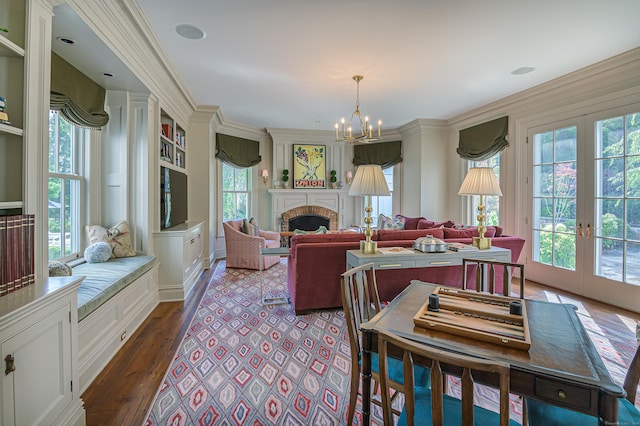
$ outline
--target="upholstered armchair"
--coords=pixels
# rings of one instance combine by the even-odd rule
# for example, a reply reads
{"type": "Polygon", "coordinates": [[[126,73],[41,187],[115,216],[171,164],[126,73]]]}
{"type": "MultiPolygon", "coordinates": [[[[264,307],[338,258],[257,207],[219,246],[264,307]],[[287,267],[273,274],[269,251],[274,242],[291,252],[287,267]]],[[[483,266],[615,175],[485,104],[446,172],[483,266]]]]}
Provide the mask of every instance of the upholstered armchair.
{"type": "MultiPolygon", "coordinates": [[[[259,230],[259,236],[253,236],[243,233],[241,229],[244,220],[232,220],[234,221],[223,222],[225,236],[226,252],[226,267],[233,268],[239,268],[260,270],[260,248],[276,248],[280,247],[280,233],[272,231],[259,230]]],[[[267,269],[280,262],[280,256],[263,256],[263,269],[267,269]]]]}

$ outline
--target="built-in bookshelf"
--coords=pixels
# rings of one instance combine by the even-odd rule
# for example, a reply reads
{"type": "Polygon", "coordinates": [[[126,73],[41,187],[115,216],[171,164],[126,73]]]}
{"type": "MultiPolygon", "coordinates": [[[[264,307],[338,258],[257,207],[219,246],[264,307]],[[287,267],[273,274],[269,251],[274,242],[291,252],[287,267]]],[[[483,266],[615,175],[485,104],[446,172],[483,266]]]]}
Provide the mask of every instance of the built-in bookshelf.
{"type": "Polygon", "coordinates": [[[186,131],[168,114],[162,109],[160,120],[161,129],[160,134],[160,159],[162,163],[166,163],[181,169],[186,169],[186,131]]]}
{"type": "Polygon", "coordinates": [[[0,102],[0,215],[21,214],[24,204],[23,158],[24,116],[25,36],[25,25],[26,9],[25,2],[21,0],[11,0],[3,3],[1,16],[3,19],[1,25],[7,28],[8,32],[0,32],[0,98],[4,98],[0,102]]]}

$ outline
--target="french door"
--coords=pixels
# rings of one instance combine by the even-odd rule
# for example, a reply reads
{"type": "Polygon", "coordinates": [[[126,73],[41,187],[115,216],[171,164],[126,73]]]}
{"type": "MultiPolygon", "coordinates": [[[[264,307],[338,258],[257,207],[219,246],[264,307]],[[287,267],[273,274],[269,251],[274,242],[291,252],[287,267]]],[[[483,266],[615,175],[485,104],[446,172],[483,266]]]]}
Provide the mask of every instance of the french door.
{"type": "Polygon", "coordinates": [[[530,203],[528,207],[527,232],[529,236],[527,274],[530,279],[640,313],[640,105],[635,105],[535,127],[528,129],[529,171],[527,186],[530,203]]]}

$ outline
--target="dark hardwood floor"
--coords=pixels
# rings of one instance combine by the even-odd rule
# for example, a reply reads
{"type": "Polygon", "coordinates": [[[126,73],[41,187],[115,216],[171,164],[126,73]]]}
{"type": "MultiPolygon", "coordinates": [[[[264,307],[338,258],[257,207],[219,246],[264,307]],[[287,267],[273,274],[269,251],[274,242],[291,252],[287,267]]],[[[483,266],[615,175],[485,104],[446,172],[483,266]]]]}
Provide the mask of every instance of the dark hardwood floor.
{"type": "MultiPolygon", "coordinates": [[[[86,412],[87,425],[141,425],[145,418],[155,395],[195,312],[213,272],[213,268],[202,273],[194,292],[186,302],[171,302],[159,304],[141,326],[129,339],[113,359],[82,395],[86,412]]],[[[602,303],[527,281],[525,287],[526,298],[581,304],[587,309],[596,323],[617,330],[625,329],[630,332],[640,320],[640,314],[618,309],[602,303]]],[[[629,354],[628,363],[633,354],[629,354]]]]}

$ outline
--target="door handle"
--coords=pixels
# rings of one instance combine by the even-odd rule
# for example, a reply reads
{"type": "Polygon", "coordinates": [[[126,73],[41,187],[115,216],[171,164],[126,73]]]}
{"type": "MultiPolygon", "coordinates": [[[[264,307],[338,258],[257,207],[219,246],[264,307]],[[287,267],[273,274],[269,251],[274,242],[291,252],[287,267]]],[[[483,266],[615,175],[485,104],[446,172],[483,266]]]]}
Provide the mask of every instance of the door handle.
{"type": "Polygon", "coordinates": [[[10,354],[9,354],[4,358],[6,366],[5,371],[5,375],[7,375],[14,371],[15,371],[15,365],[14,361],[15,361],[14,357],[10,354]]]}
{"type": "Polygon", "coordinates": [[[587,228],[586,232],[587,238],[589,241],[591,237],[591,228],[589,223],[587,226],[587,228]]]}
{"type": "Polygon", "coordinates": [[[582,237],[583,235],[582,226],[580,222],[577,227],[576,232],[578,237],[582,237]]]}

